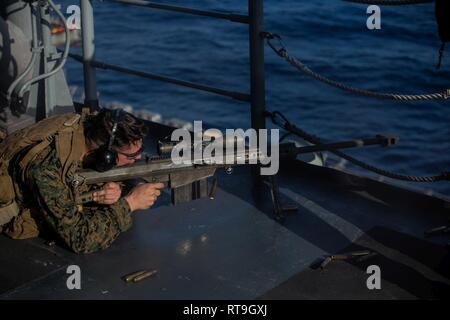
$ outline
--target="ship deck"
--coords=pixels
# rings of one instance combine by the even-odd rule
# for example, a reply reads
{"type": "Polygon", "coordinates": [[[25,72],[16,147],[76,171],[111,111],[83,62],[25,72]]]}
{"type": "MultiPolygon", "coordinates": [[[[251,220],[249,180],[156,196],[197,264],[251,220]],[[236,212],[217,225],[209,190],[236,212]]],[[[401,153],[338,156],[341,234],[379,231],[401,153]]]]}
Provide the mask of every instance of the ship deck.
{"type": "Polygon", "coordinates": [[[450,200],[444,196],[426,194],[351,173],[295,161],[284,164],[279,176],[279,185],[283,203],[298,205],[298,212],[288,213],[283,221],[276,221],[273,216],[270,194],[267,190],[254,193],[249,167],[237,168],[232,175],[217,171],[218,187],[215,199],[206,198],[174,206],[170,205],[170,194],[165,190],[155,206],[149,210],[134,213],[133,227],[118,238],[111,247],[101,252],[85,255],[77,255],[59,246],[48,246],[43,239],[15,241],[0,235],[0,299],[418,299],[430,299],[450,297],[450,259],[447,235],[425,238],[424,231],[448,223],[450,200]],[[323,269],[317,267],[317,261],[327,255],[362,250],[374,251],[378,255],[366,261],[333,261],[323,269]],[[68,276],[66,270],[68,265],[78,265],[81,269],[81,290],[68,290],[66,284],[68,276]],[[369,276],[366,272],[368,265],[378,265],[381,272],[381,290],[369,290],[365,284],[369,276]],[[121,277],[141,269],[158,270],[157,275],[136,283],[125,283],[121,277]]]}

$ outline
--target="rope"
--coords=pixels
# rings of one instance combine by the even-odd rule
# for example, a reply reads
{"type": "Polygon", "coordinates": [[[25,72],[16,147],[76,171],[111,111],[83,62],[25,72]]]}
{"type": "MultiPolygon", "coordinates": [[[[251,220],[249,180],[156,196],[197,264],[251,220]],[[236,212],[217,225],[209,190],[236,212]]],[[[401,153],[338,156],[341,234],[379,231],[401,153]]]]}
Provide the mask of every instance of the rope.
{"type": "Polygon", "coordinates": [[[279,35],[263,32],[262,34],[267,40],[268,45],[273,49],[275,53],[286,60],[289,64],[293,66],[301,72],[321,82],[350,93],[373,98],[382,99],[387,99],[407,101],[429,100],[442,99],[448,99],[450,96],[450,89],[444,92],[438,93],[415,95],[410,95],[386,93],[381,93],[363,89],[352,87],[325,77],[313,71],[303,63],[297,59],[290,56],[279,35]],[[279,49],[275,47],[271,41],[275,39],[278,40],[281,46],[279,49]]]}
{"type": "Polygon", "coordinates": [[[362,4],[375,5],[406,5],[417,4],[430,3],[434,1],[435,0],[343,0],[343,1],[362,4]]]}
{"type": "MultiPolygon", "coordinates": [[[[388,177],[393,179],[411,182],[417,182],[421,183],[426,182],[436,182],[446,180],[450,180],[450,172],[445,172],[441,174],[433,176],[421,176],[403,175],[395,173],[382,169],[376,167],[354,158],[338,150],[329,149],[328,151],[350,162],[355,165],[367,170],[378,174],[382,176],[388,177]]],[[[319,146],[323,144],[322,140],[317,136],[310,134],[290,123],[288,119],[279,111],[273,112],[266,112],[266,115],[270,117],[273,123],[291,133],[298,136],[311,143],[319,146]],[[282,121],[278,120],[279,117],[282,121]]]]}

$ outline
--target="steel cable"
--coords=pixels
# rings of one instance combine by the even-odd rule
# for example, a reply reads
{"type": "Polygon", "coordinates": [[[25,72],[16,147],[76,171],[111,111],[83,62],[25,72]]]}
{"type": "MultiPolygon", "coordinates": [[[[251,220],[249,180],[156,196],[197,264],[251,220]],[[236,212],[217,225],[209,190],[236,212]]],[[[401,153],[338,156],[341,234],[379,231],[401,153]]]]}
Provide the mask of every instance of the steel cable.
{"type": "MultiPolygon", "coordinates": [[[[444,172],[438,175],[430,176],[417,176],[397,174],[383,169],[381,169],[352,157],[338,150],[329,149],[328,151],[346,160],[355,165],[367,170],[389,178],[403,181],[424,183],[425,182],[435,182],[447,180],[450,180],[450,172],[444,172]]],[[[310,134],[290,123],[288,119],[279,111],[265,113],[269,116],[274,124],[297,136],[311,143],[319,146],[323,144],[322,140],[317,136],[310,134]],[[282,121],[276,120],[281,117],[282,121]]]]}
{"type": "Polygon", "coordinates": [[[442,99],[448,99],[450,96],[450,88],[446,91],[438,93],[414,95],[397,94],[387,93],[382,93],[358,88],[352,87],[334,80],[332,80],[313,71],[301,61],[289,55],[288,51],[282,43],[281,38],[279,35],[268,33],[263,33],[263,35],[267,40],[268,45],[273,49],[275,53],[286,60],[291,65],[304,74],[313,78],[321,82],[350,93],[373,98],[382,99],[388,99],[406,101],[431,100],[442,99]],[[275,39],[281,43],[281,48],[276,48],[271,41],[275,39]]]}

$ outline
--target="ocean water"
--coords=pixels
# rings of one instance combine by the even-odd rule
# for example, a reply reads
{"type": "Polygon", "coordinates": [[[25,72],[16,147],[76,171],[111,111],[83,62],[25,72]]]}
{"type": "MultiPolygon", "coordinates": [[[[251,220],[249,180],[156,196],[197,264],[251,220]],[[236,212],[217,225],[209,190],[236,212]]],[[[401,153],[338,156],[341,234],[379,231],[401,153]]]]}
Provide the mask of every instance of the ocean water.
{"type": "MultiPolygon", "coordinates": [[[[353,4],[337,0],[304,1],[300,0],[266,0],[265,5],[265,30],[281,35],[290,54],[305,62],[310,68],[333,79],[361,88],[392,93],[416,94],[440,92],[450,88],[450,50],[445,54],[441,70],[435,70],[440,45],[434,13],[434,4],[427,4],[397,7],[381,7],[381,30],[367,30],[367,5],[353,4]]],[[[345,140],[360,137],[371,137],[379,133],[395,133],[401,138],[397,146],[387,149],[376,147],[347,151],[351,155],[375,165],[401,174],[418,175],[431,175],[450,170],[450,101],[404,102],[371,99],[352,95],[327,86],[301,74],[266,47],[266,72],[267,110],[281,110],[296,125],[329,141],[345,140]]],[[[248,27],[226,21],[167,12],[107,2],[94,1],[97,59],[110,63],[187,80],[244,92],[249,92],[248,27]]],[[[248,128],[250,124],[249,104],[219,96],[103,70],[97,72],[100,97],[102,101],[117,101],[131,105],[137,109],[144,109],[159,113],[165,118],[175,117],[189,121],[202,120],[218,128],[248,128]]],[[[170,0],[170,4],[247,13],[247,1],[239,0],[205,1],[199,0],[170,0]]],[[[71,60],[66,67],[69,84],[82,87],[82,67],[71,60]]],[[[429,188],[450,196],[450,181],[432,184],[411,184],[416,187],[429,188]]],[[[75,0],[56,1],[64,6],[79,3],[75,0]]]]}

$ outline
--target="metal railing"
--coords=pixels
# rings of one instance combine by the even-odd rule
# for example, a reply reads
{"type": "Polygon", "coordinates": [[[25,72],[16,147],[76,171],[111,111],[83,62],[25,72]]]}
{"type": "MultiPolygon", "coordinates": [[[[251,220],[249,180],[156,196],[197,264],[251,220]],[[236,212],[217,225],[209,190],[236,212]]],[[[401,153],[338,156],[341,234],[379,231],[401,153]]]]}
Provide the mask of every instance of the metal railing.
{"type": "Polygon", "coordinates": [[[249,28],[250,79],[251,87],[250,94],[235,92],[202,84],[181,80],[109,64],[95,60],[94,12],[91,0],[80,0],[82,24],[82,38],[83,52],[82,56],[71,54],[71,57],[83,63],[85,95],[85,105],[93,110],[98,109],[98,105],[96,78],[96,69],[101,68],[146,78],[213,93],[242,101],[251,102],[251,126],[255,129],[262,129],[266,127],[265,116],[265,85],[264,50],[264,39],[262,35],[263,19],[263,0],[248,0],[248,15],[244,15],[214,11],[209,11],[139,0],[107,0],[107,1],[149,8],[199,16],[228,20],[235,23],[247,24],[249,28]]]}
{"type": "Polygon", "coordinates": [[[249,24],[249,17],[245,15],[234,14],[215,11],[208,11],[178,6],[172,5],[163,4],[140,0],[107,0],[107,1],[140,6],[150,8],[181,13],[214,18],[228,20],[240,23],[249,24]]]}

